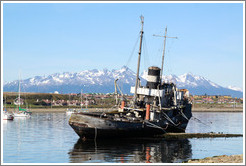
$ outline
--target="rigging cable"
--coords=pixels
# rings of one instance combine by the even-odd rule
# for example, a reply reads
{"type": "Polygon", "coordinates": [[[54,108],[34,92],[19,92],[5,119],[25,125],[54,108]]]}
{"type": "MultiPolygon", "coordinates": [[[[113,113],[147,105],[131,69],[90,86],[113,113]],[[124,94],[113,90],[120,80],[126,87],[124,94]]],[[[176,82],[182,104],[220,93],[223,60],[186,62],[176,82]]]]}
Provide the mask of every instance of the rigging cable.
{"type": "Polygon", "coordinates": [[[154,128],[160,129],[165,133],[167,132],[162,128],[161,127],[154,124],[150,122],[145,120],[144,122],[148,124],[146,126],[154,128]]]}
{"type": "MultiPolygon", "coordinates": [[[[199,119],[193,116],[192,117],[193,119],[198,121],[200,123],[206,126],[210,126],[208,125],[207,124],[203,122],[199,119]]],[[[211,124],[212,124],[211,120],[210,123],[211,124]]]]}
{"type": "Polygon", "coordinates": [[[140,38],[140,37],[138,34],[136,42],[134,46],[130,55],[126,64],[126,66],[128,66],[133,56],[133,54],[136,49],[137,44],[140,38]]]}
{"type": "Polygon", "coordinates": [[[143,36],[143,51],[144,59],[143,57],[144,61],[144,68],[147,68],[149,66],[150,62],[148,52],[147,44],[146,43],[146,38],[144,34],[143,36]]]}
{"type": "Polygon", "coordinates": [[[180,111],[180,112],[183,117],[188,121],[189,121],[189,120],[183,112],[182,108],[180,111]]]}
{"type": "MultiPolygon", "coordinates": [[[[171,41],[166,44],[167,46],[167,51],[166,55],[170,55],[170,53],[171,51],[169,50],[172,50],[174,42],[174,40],[169,40],[171,41]],[[168,44],[169,43],[171,44],[168,44]]],[[[169,63],[168,63],[164,66],[166,66],[166,72],[168,73],[172,73],[173,69],[172,71],[172,68],[174,66],[176,65],[169,65],[169,63]]],[[[172,62],[171,63],[175,61],[171,59],[173,59],[173,56],[166,56],[166,60],[167,59],[166,61],[172,62]]]]}
{"type": "Polygon", "coordinates": [[[180,124],[175,124],[170,118],[167,114],[162,111],[162,113],[166,119],[170,122],[175,126],[178,126],[180,124]]]}

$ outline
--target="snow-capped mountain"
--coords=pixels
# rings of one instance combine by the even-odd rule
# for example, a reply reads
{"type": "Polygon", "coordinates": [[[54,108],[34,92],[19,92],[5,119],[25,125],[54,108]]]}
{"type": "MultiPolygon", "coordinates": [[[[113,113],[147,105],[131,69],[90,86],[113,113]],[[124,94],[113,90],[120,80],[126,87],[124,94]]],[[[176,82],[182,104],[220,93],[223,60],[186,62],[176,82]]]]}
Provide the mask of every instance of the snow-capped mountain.
{"type": "MultiPolygon", "coordinates": [[[[187,73],[179,76],[173,75],[164,76],[163,75],[162,80],[165,80],[165,82],[172,82],[176,84],[178,88],[182,89],[183,88],[188,89],[192,95],[202,95],[206,94],[211,95],[230,95],[233,97],[243,97],[243,94],[241,89],[239,88],[230,86],[226,88],[219,85],[201,76],[194,75],[191,73],[187,73]]],[[[144,71],[142,76],[145,80],[147,77],[147,71],[144,71]]]]}
{"type": "MultiPolygon", "coordinates": [[[[22,90],[26,92],[52,92],[57,91],[61,93],[79,93],[82,88],[84,93],[92,93],[96,92],[101,93],[109,93],[114,92],[114,80],[118,78],[118,84],[122,91],[129,94],[130,90],[130,86],[132,86],[135,84],[136,74],[132,70],[125,66],[124,65],[121,69],[117,70],[110,70],[112,71],[106,69],[102,70],[92,69],[94,70],[87,70],[75,73],[65,72],[61,74],[57,73],[47,76],[37,76],[32,78],[26,79],[21,81],[22,90]]],[[[226,88],[219,85],[201,76],[196,76],[191,73],[187,73],[179,76],[173,75],[163,76],[165,77],[161,78],[167,82],[172,82],[176,84],[178,88],[185,88],[189,90],[191,94],[201,95],[205,94],[212,95],[230,95],[234,97],[242,97],[243,93],[234,87],[230,87],[226,88]]],[[[18,91],[18,86],[19,80],[10,82],[4,84],[4,91],[18,91]]],[[[141,76],[141,84],[144,85],[146,84],[147,72],[148,71],[144,71],[141,76]]]]}
{"type": "Polygon", "coordinates": [[[117,78],[124,81],[124,83],[132,83],[135,79],[135,73],[128,68],[124,66],[119,70],[114,70],[110,71],[106,69],[100,70],[95,69],[91,70],[87,70],[76,73],[73,73],[65,72],[61,74],[58,73],[50,75],[46,77],[45,76],[41,77],[39,76],[25,80],[23,81],[24,85],[26,84],[42,86],[51,85],[83,85],[87,84],[92,85],[100,85],[109,84],[117,78]]]}
{"type": "Polygon", "coordinates": [[[243,91],[241,88],[233,86],[229,85],[231,86],[229,86],[226,88],[236,91],[244,92],[243,91]]]}
{"type": "MultiPolygon", "coordinates": [[[[88,92],[95,93],[93,92],[103,93],[107,93],[114,92],[114,81],[118,78],[117,83],[124,93],[129,93],[130,86],[135,84],[136,74],[132,70],[125,66],[124,65],[121,69],[117,70],[113,70],[111,71],[107,69],[99,70],[95,69],[91,70],[87,70],[75,73],[67,72],[61,73],[57,73],[47,76],[36,76],[32,78],[26,79],[21,81],[21,86],[22,91],[29,92],[38,92],[47,93],[57,91],[60,93],[79,93],[83,88],[83,92],[88,93],[88,92]]],[[[4,91],[18,91],[19,80],[14,81],[6,83],[4,86],[4,91]]],[[[140,80],[144,83],[146,81],[143,79],[140,80]]]]}
{"type": "MultiPolygon", "coordinates": [[[[163,76],[162,79],[163,80],[166,82],[171,82],[175,83],[178,87],[185,87],[189,86],[189,87],[206,86],[210,87],[211,86],[218,88],[220,87],[220,86],[203,77],[194,75],[191,73],[187,73],[179,76],[173,75],[163,76]]],[[[142,75],[143,78],[146,79],[147,79],[147,71],[144,71],[142,75]]]]}

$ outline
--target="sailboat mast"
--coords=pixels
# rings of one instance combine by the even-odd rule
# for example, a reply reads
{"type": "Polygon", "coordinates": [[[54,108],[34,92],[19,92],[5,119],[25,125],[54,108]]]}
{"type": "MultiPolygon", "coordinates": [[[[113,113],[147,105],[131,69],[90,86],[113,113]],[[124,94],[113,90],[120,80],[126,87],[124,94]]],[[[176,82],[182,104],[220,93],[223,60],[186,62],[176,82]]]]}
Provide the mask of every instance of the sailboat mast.
{"type": "Polygon", "coordinates": [[[142,16],[140,16],[141,20],[141,25],[142,25],[140,33],[140,42],[138,56],[138,64],[136,78],[135,88],[134,99],[134,103],[136,100],[137,90],[139,75],[140,64],[141,56],[142,43],[143,33],[144,33],[143,31],[144,17],[142,16]]]}
{"type": "Polygon", "coordinates": [[[6,107],[6,94],[5,96],[5,104],[4,102],[5,106],[5,110],[7,110],[6,107]]]}
{"type": "Polygon", "coordinates": [[[86,110],[88,108],[88,104],[87,95],[86,96],[86,110]]]}
{"type": "Polygon", "coordinates": [[[20,101],[21,103],[20,94],[20,78],[19,81],[19,90],[18,101],[19,109],[20,107],[20,101]]]}

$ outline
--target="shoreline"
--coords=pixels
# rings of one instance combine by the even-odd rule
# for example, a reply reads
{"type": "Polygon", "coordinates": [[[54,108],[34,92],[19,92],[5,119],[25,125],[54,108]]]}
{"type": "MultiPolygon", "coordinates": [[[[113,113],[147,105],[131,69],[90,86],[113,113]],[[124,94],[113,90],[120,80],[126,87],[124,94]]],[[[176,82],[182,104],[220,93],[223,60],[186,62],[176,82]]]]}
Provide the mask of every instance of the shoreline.
{"type": "MultiPolygon", "coordinates": [[[[192,108],[192,112],[243,112],[243,108],[206,108],[203,107],[199,108],[192,108]]],[[[40,112],[61,113],[63,113],[67,111],[67,108],[30,108],[30,111],[33,112],[37,113],[40,112]]],[[[110,108],[88,108],[87,110],[90,112],[100,112],[113,110],[110,108]]],[[[14,111],[14,108],[8,108],[9,113],[14,111]]],[[[80,110],[80,108],[75,108],[76,110],[80,110]]]]}
{"type": "Polygon", "coordinates": [[[227,109],[227,107],[221,108],[206,108],[202,107],[200,108],[192,108],[192,112],[243,112],[243,108],[232,108],[228,107],[227,109]]]}
{"type": "Polygon", "coordinates": [[[191,159],[187,161],[183,162],[184,163],[243,163],[243,154],[238,154],[240,155],[222,155],[218,156],[208,157],[201,159],[191,159]]]}

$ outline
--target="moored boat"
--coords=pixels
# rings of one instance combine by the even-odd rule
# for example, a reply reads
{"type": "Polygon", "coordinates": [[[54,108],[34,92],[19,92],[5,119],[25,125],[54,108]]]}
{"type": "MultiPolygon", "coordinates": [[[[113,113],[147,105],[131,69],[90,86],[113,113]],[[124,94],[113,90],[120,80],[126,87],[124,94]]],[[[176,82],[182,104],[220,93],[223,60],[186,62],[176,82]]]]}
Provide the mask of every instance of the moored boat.
{"type": "Polygon", "coordinates": [[[76,112],[76,109],[74,109],[68,108],[66,112],[66,114],[71,115],[71,114],[76,112]]]}
{"type": "Polygon", "coordinates": [[[31,116],[31,112],[29,112],[25,109],[20,109],[15,112],[13,112],[14,117],[30,117],[31,116]]]}
{"type": "MultiPolygon", "coordinates": [[[[138,64],[135,87],[131,87],[130,93],[134,93],[133,101],[127,103],[123,96],[118,108],[106,113],[89,113],[87,112],[73,113],[69,120],[69,124],[79,136],[83,139],[109,138],[118,137],[151,137],[169,132],[185,132],[186,127],[192,115],[191,110],[192,105],[189,99],[189,91],[186,89],[178,89],[174,83],[169,83],[162,80],[163,65],[164,59],[165,43],[164,45],[161,70],[159,67],[153,66],[148,68],[147,84],[144,86],[141,85],[139,77],[139,72],[143,31],[143,17],[141,17],[142,28],[140,32],[140,43],[138,59],[138,64]]],[[[166,30],[164,38],[166,39],[166,30]]]]}
{"type": "Polygon", "coordinates": [[[4,109],[3,114],[3,120],[13,120],[14,118],[13,114],[12,114],[6,111],[8,110],[4,109]]]}
{"type": "Polygon", "coordinates": [[[13,120],[14,118],[13,114],[7,111],[6,102],[6,97],[5,95],[5,100],[4,101],[5,105],[3,109],[2,120],[13,120]]]}

